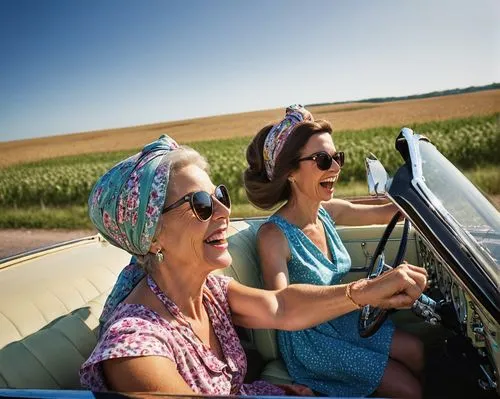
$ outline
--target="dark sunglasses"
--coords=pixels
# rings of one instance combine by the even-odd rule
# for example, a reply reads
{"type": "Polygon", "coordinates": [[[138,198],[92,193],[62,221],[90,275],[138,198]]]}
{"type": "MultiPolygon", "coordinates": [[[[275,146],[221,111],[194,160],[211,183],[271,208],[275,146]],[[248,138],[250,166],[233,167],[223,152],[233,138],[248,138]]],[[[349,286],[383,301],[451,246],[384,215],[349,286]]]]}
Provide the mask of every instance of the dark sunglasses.
{"type": "Polygon", "coordinates": [[[196,217],[201,221],[207,221],[213,216],[213,201],[212,197],[214,197],[227,208],[230,209],[231,205],[231,202],[228,190],[223,184],[216,187],[213,195],[205,191],[198,191],[187,194],[180,199],[169,206],[163,209],[162,214],[180,206],[186,202],[189,202],[191,208],[196,217]]]}
{"type": "Polygon", "coordinates": [[[322,151],[313,154],[307,157],[302,158],[298,159],[298,163],[299,162],[307,160],[312,160],[316,162],[317,167],[321,170],[329,170],[334,160],[339,166],[339,167],[343,167],[345,158],[344,152],[336,152],[335,154],[331,155],[326,152],[322,151]]]}

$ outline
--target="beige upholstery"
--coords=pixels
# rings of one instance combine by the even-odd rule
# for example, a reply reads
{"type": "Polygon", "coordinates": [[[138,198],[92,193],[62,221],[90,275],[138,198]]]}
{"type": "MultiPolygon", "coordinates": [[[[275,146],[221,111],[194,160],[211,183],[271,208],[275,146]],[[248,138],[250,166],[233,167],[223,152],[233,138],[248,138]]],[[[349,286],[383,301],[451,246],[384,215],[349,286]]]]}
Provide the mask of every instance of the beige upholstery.
{"type": "MultiPolygon", "coordinates": [[[[263,288],[263,283],[260,271],[259,259],[256,247],[256,234],[264,219],[250,220],[244,221],[232,222],[228,234],[229,250],[233,258],[232,265],[222,271],[223,274],[234,278],[238,281],[252,287],[259,288],[263,288]]],[[[291,379],[286,370],[285,366],[279,358],[279,354],[274,330],[259,329],[257,330],[249,330],[248,335],[250,342],[257,350],[262,357],[267,362],[262,373],[262,377],[274,383],[290,383],[291,379]]]]}
{"type": "MultiPolygon", "coordinates": [[[[260,266],[256,246],[256,234],[263,220],[249,220],[247,221],[232,222],[229,234],[229,249],[233,259],[231,266],[222,271],[225,275],[233,277],[238,281],[255,288],[264,288],[260,271],[260,266]]],[[[267,361],[278,359],[279,355],[275,342],[275,333],[271,330],[251,330],[248,334],[259,352],[263,357],[267,361]]]]}
{"type": "MultiPolygon", "coordinates": [[[[80,389],[78,373],[80,365],[90,354],[96,342],[98,319],[106,298],[122,268],[128,263],[131,256],[96,237],[0,264],[0,388],[80,389]]],[[[220,272],[233,277],[244,284],[255,287],[262,287],[258,256],[255,244],[256,232],[264,220],[232,221],[230,228],[229,248],[233,258],[233,265],[220,272]]],[[[291,381],[278,355],[274,331],[264,330],[250,330],[248,334],[248,344],[254,346],[266,361],[262,376],[272,382],[285,383],[291,381]]],[[[372,253],[385,226],[373,226],[366,228],[339,229],[353,260],[353,267],[363,267],[367,263],[362,248],[372,253]]],[[[414,245],[409,245],[409,259],[416,257],[414,245]]],[[[389,244],[389,252],[394,252],[398,239],[389,244]]]]}
{"type": "Polygon", "coordinates": [[[104,302],[122,267],[128,263],[131,255],[99,241],[96,237],[78,243],[43,252],[26,259],[0,264],[0,388],[78,389],[80,386],[78,372],[80,365],[89,355],[95,345],[98,321],[104,302]]]}

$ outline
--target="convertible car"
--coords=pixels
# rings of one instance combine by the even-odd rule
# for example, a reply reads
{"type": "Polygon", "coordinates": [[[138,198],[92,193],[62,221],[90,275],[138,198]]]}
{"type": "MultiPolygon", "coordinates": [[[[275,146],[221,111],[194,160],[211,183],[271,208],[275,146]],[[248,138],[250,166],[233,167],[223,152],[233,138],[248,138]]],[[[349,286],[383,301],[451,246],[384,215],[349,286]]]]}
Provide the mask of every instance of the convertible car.
{"type": "MultiPolygon", "coordinates": [[[[418,335],[426,346],[426,397],[451,397],[486,398],[499,396],[500,349],[499,344],[500,324],[500,214],[476,188],[424,137],[404,128],[396,138],[396,150],[402,155],[402,165],[391,179],[380,162],[373,156],[366,159],[368,184],[374,201],[393,201],[401,212],[388,226],[339,227],[339,233],[352,258],[352,270],[345,281],[366,277],[372,278],[405,259],[410,263],[424,266],[429,272],[429,288],[410,310],[386,311],[365,307],[360,314],[359,335],[373,335],[384,318],[389,317],[401,328],[418,335]]],[[[96,344],[99,316],[106,298],[122,268],[129,263],[130,255],[110,245],[99,234],[39,250],[0,260],[0,396],[29,397],[93,397],[101,394],[81,390],[78,373],[80,366],[96,344]]],[[[229,247],[234,262],[222,272],[249,286],[262,287],[262,282],[255,242],[256,233],[265,218],[231,220],[229,247]]],[[[240,329],[239,334],[248,355],[249,367],[248,379],[261,378],[278,383],[292,382],[279,356],[274,331],[240,329]]]]}

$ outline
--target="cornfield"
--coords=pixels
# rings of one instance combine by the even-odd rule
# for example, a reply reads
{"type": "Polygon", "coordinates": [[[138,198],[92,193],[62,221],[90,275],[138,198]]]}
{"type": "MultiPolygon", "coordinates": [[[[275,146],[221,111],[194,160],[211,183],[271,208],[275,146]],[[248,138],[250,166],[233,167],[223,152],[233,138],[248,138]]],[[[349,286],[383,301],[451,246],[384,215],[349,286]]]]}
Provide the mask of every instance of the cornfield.
{"type": "MultiPolygon", "coordinates": [[[[86,204],[89,193],[97,178],[117,162],[138,151],[138,150],[83,155],[53,159],[0,169],[0,206],[15,207],[39,205],[43,206],[65,206],[86,204]]],[[[428,137],[447,158],[462,170],[470,170],[481,166],[500,166],[500,134],[497,114],[493,116],[417,124],[408,127],[428,137]]],[[[334,139],[337,149],[346,152],[346,163],[342,172],[341,184],[365,180],[364,158],[370,152],[374,153],[381,161],[389,172],[393,174],[402,162],[400,155],[393,147],[399,129],[387,127],[356,131],[343,131],[334,133],[334,139]]],[[[208,159],[211,177],[215,184],[223,183],[228,186],[234,203],[243,203],[247,202],[243,186],[242,174],[246,166],[245,152],[251,138],[248,137],[217,141],[194,142],[190,145],[208,159]]]]}

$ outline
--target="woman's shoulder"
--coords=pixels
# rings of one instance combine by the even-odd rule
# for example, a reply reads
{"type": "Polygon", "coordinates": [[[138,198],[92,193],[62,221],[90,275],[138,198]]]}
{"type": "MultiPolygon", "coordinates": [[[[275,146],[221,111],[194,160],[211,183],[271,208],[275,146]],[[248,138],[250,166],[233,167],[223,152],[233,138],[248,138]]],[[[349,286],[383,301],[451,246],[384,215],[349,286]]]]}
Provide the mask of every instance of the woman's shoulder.
{"type": "Polygon", "coordinates": [[[291,252],[289,244],[290,234],[287,230],[286,221],[283,217],[277,214],[273,214],[265,223],[261,225],[257,234],[257,247],[260,257],[261,267],[266,267],[271,263],[280,262],[284,259],[288,262],[291,256],[291,252]]]}
{"type": "Polygon", "coordinates": [[[133,356],[138,356],[142,353],[131,349],[134,348],[144,350],[145,347],[151,349],[154,354],[167,354],[167,357],[172,357],[170,353],[170,343],[175,340],[176,332],[176,328],[175,321],[165,319],[153,310],[141,304],[121,303],[104,327],[103,332],[96,347],[95,352],[99,353],[98,357],[102,360],[109,354],[115,354],[111,357],[120,357],[118,354],[133,356]]]}
{"type": "MultiPolygon", "coordinates": [[[[134,303],[129,303],[121,302],[116,308],[110,317],[103,329],[103,337],[108,334],[115,334],[122,331],[127,331],[127,328],[132,327],[151,329],[157,327],[162,322],[162,317],[152,309],[142,304],[134,303]]],[[[167,320],[163,320],[164,324],[168,325],[169,321],[167,320]]]]}
{"type": "Polygon", "coordinates": [[[266,240],[269,239],[286,239],[287,235],[287,231],[292,227],[292,224],[287,220],[286,216],[280,213],[276,212],[269,217],[260,227],[257,234],[259,239],[265,238],[266,240]]]}
{"type": "Polygon", "coordinates": [[[275,249],[283,247],[283,249],[288,248],[287,236],[285,230],[284,219],[280,216],[275,214],[267,221],[260,226],[257,235],[257,241],[258,247],[263,248],[271,248],[275,249]]]}
{"type": "Polygon", "coordinates": [[[283,233],[281,228],[282,222],[282,217],[276,214],[274,214],[265,222],[260,226],[257,233],[257,237],[260,239],[265,238],[276,238],[283,237],[283,233]]]}
{"type": "Polygon", "coordinates": [[[351,208],[352,204],[348,201],[343,199],[333,198],[330,200],[322,203],[320,209],[322,208],[327,216],[335,222],[339,216],[341,214],[345,211],[351,208]]]}
{"type": "Polygon", "coordinates": [[[333,213],[329,203],[322,203],[319,208],[318,213],[318,214],[320,217],[321,218],[330,220],[331,222],[335,224],[335,221],[333,215],[335,213],[333,213]]]}

